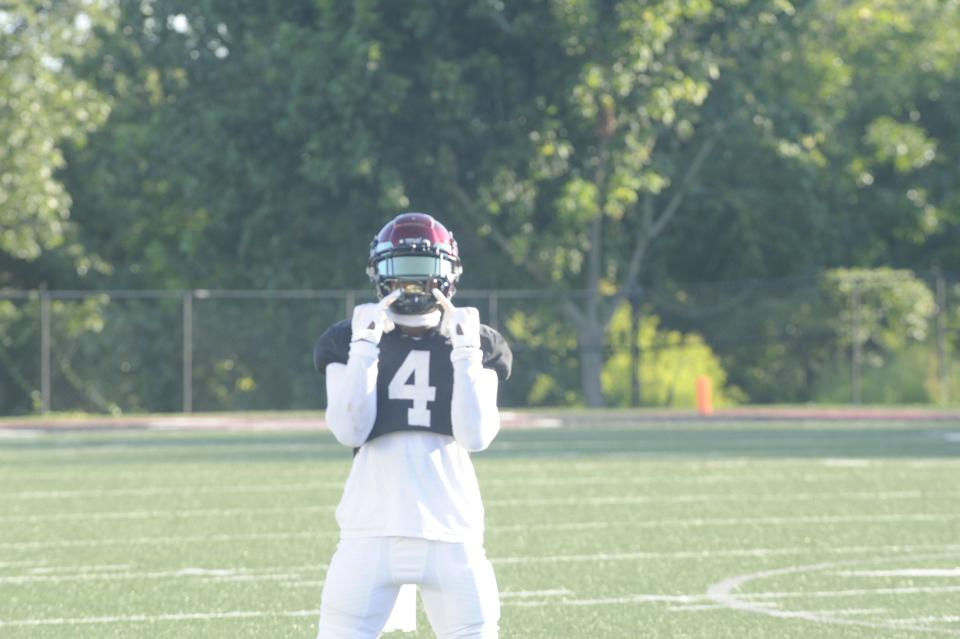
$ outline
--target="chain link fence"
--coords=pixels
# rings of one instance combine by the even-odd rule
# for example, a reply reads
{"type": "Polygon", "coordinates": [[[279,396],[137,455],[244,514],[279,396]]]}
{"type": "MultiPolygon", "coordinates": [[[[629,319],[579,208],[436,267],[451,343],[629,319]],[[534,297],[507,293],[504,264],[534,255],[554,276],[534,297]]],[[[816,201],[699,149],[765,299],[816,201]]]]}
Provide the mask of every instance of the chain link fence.
{"type": "MultiPolygon", "coordinates": [[[[599,310],[612,312],[603,346],[603,389],[611,405],[693,406],[694,379],[711,377],[719,403],[944,404],[960,401],[960,389],[954,380],[960,320],[951,305],[960,295],[959,283],[941,274],[918,275],[903,271],[845,271],[803,279],[688,285],[681,288],[637,288],[618,309],[608,308],[612,298],[603,299],[599,310]]],[[[327,326],[349,316],[355,304],[373,300],[370,290],[236,291],[0,291],[0,415],[58,411],[120,413],[261,410],[316,410],[324,407],[323,379],[313,370],[312,344],[327,326]]],[[[462,290],[455,302],[478,307],[483,321],[504,333],[515,353],[514,376],[500,389],[503,406],[558,406],[582,404],[581,351],[570,307],[582,308],[588,297],[584,291],[462,290]]]]}

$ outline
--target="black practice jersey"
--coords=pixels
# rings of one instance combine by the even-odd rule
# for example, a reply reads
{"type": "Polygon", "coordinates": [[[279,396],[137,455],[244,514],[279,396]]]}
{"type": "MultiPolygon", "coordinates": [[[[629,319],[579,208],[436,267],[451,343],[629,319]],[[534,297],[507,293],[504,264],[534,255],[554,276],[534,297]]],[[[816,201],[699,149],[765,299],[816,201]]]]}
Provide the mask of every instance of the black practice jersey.
{"type": "MultiPolygon", "coordinates": [[[[450,340],[435,329],[418,338],[405,335],[399,327],[381,337],[377,389],[377,409],[376,420],[367,441],[387,433],[405,430],[423,430],[452,436],[451,407],[453,383],[453,368],[450,358],[452,347],[450,340]]],[[[347,363],[352,332],[350,320],[344,320],[329,327],[317,341],[314,350],[314,361],[318,372],[324,373],[329,363],[347,363]]],[[[481,325],[480,333],[484,367],[494,370],[502,382],[510,376],[513,354],[501,334],[486,325],[481,325]]]]}

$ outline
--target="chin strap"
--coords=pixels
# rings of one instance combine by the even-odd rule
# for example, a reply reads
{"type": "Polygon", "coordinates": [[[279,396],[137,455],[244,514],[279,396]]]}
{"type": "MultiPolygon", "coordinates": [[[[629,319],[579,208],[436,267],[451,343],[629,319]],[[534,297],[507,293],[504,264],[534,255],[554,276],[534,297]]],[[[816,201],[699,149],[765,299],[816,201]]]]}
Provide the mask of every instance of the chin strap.
{"type": "Polygon", "coordinates": [[[397,313],[388,308],[386,312],[388,318],[396,325],[411,327],[433,327],[439,324],[441,317],[441,310],[436,310],[423,314],[403,314],[397,313]]]}

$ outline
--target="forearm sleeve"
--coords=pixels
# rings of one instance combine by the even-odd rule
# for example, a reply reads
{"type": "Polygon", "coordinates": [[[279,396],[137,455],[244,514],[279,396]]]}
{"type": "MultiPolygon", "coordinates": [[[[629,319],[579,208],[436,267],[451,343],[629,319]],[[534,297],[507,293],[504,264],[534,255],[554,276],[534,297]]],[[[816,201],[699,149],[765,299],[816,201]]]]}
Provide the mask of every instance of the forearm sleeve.
{"type": "Polygon", "coordinates": [[[469,451],[481,451],[488,447],[499,432],[500,426],[500,418],[497,402],[498,380],[497,374],[492,370],[484,368],[482,364],[482,351],[478,348],[455,348],[451,354],[451,360],[454,371],[451,414],[453,435],[458,442],[469,451]]]}
{"type": "Polygon", "coordinates": [[[373,427],[376,417],[376,395],[379,349],[376,345],[366,341],[356,341],[351,344],[347,364],[334,363],[328,364],[325,369],[326,377],[327,405],[325,417],[327,426],[341,444],[352,447],[359,447],[364,443],[373,427]]]}

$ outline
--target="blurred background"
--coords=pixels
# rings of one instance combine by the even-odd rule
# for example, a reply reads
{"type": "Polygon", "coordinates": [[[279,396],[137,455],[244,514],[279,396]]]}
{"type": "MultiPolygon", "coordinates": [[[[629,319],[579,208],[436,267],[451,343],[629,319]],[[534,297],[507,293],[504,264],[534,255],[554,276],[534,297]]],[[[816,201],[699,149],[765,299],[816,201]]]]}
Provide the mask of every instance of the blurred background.
{"type": "Polygon", "coordinates": [[[312,364],[312,341],[374,292],[363,274],[370,238],[395,213],[412,210],[433,214],[455,232],[465,267],[456,303],[477,306],[484,321],[504,333],[516,353],[514,376],[500,391],[504,406],[695,406],[695,380],[710,377],[715,404],[960,404],[960,2],[953,0],[631,0],[410,0],[406,2],[305,0],[0,0],[0,416],[65,410],[116,413],[323,408],[323,385],[312,364]]]}

